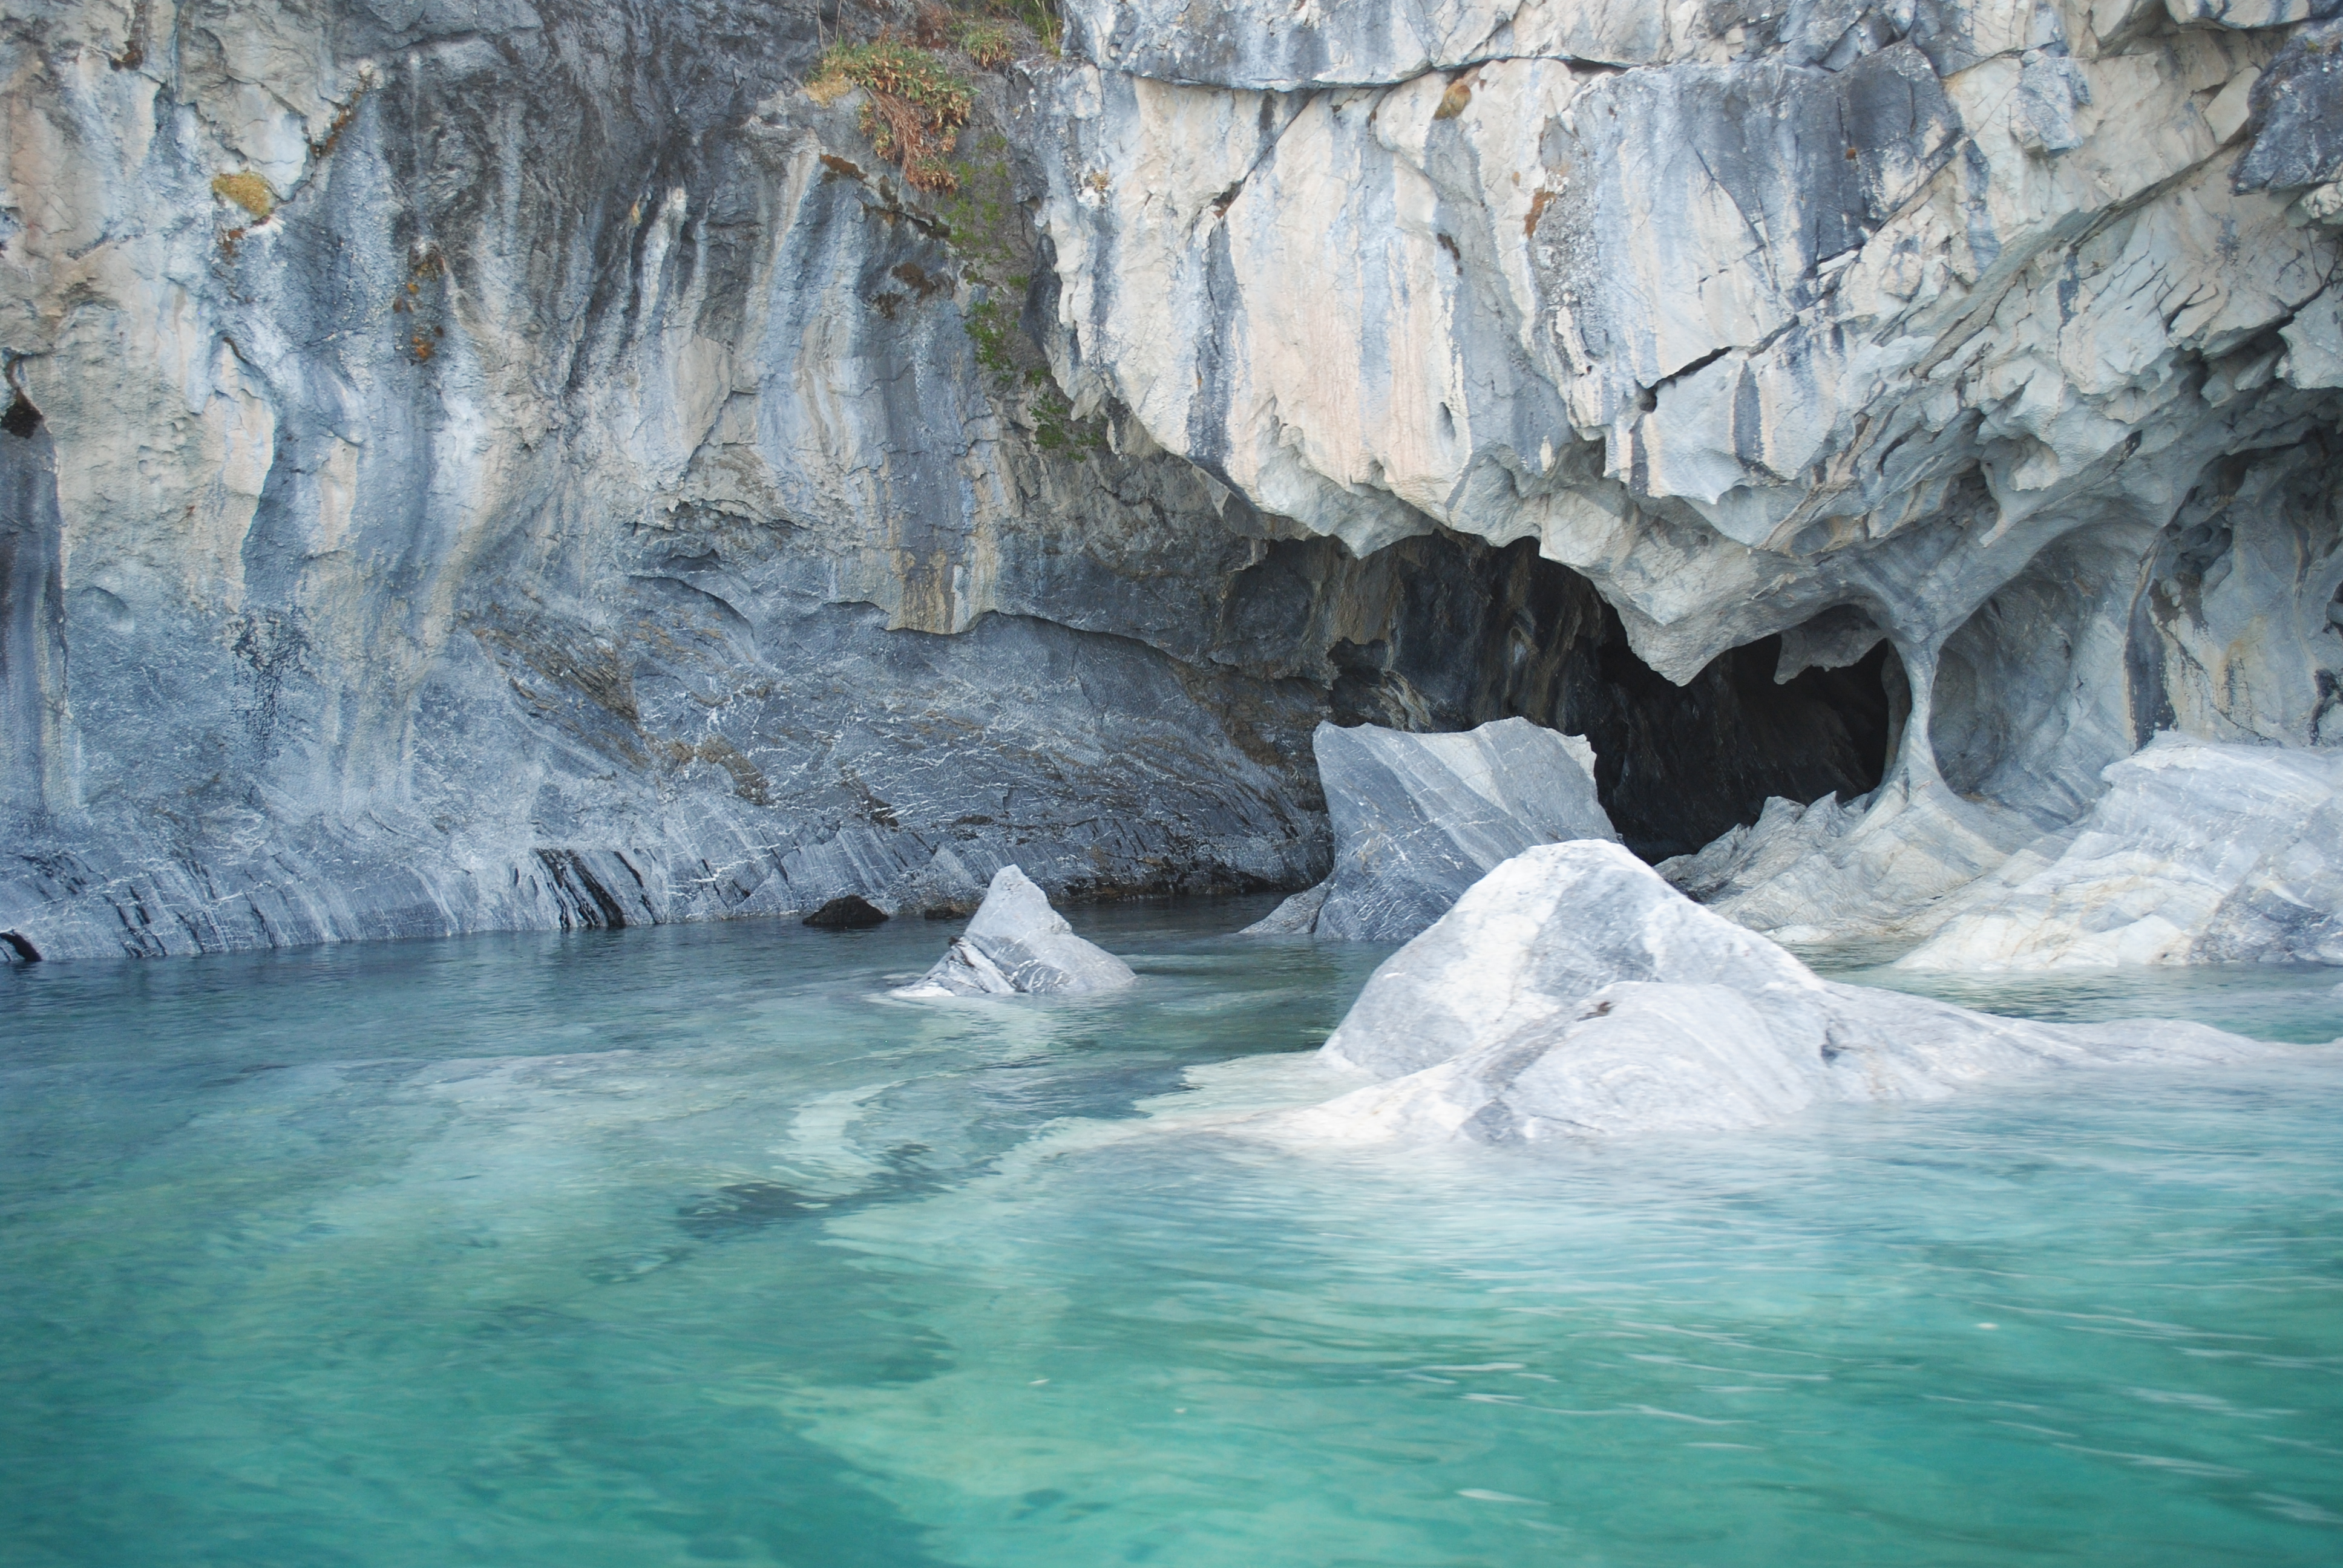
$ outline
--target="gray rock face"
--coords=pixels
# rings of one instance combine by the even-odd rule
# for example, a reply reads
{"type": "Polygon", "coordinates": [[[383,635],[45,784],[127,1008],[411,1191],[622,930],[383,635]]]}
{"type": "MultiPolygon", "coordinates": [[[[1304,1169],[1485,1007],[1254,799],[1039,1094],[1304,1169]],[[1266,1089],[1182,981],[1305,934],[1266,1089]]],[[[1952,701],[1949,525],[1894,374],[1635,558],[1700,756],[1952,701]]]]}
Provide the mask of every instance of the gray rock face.
{"type": "MultiPolygon", "coordinates": [[[[1501,541],[1532,537],[1615,604],[1639,656],[1681,680],[1728,648],[1779,634],[1785,676],[1891,641],[1911,691],[1898,756],[1896,850],[1842,863],[1848,886],[1900,863],[1975,875],[1997,860],[1956,800],[2039,832],[2077,818],[2102,789],[2101,771],[2159,731],[2309,747],[2343,740],[2343,646],[2328,628],[2343,568],[2334,482],[2343,337],[2332,282],[2343,188],[2326,184],[2323,33],[2300,0],[2077,6],[1996,3],[1678,8],[1385,0],[1275,17],[1243,0],[1174,7],[1147,0],[1084,4],[1087,62],[1040,80],[1036,118],[1056,147],[1047,215],[1073,348],[1060,365],[1078,404],[1110,401],[1263,508],[1367,551],[1434,525],[1501,541]]],[[[1856,885],[1865,903],[1906,907],[1946,890],[1856,885]]]]}
{"type": "Polygon", "coordinates": [[[1648,63],[1666,55],[1685,24],[1660,8],[1629,0],[1350,0],[1279,15],[1237,6],[1200,8],[1183,0],[1073,0],[1066,7],[1070,43],[1084,57],[1131,75],[1167,81],[1282,92],[1312,86],[1391,84],[1441,69],[1504,55],[1550,55],[1619,65],[1648,63]]]}
{"type": "MultiPolygon", "coordinates": [[[[860,99],[803,90],[836,21],[809,0],[497,0],[483,6],[32,0],[0,24],[0,931],[54,957],[797,911],[852,893],[890,908],[962,907],[1011,859],[1051,890],[1298,887],[1324,871],[1328,836],[1305,740],[1330,716],[1437,729],[1518,711],[1597,737],[1622,831],[1655,852],[1695,847],[1771,794],[1861,796],[1880,772],[1809,686],[1798,723],[1774,723],[1756,666],[1905,682],[1895,830],[1833,871],[1865,909],[1911,903],[1894,866],[1962,864],[1966,807],[2041,831],[2077,819],[2115,762],[2161,729],[2224,742],[2343,742],[2335,437],[2343,379],[2326,0],[1916,0],[1662,6],[1615,0],[1073,1],[1068,60],[980,74],[951,195],[910,189],[860,130],[860,99]],[[1617,638],[1486,571],[1484,613],[1409,617],[1407,574],[1462,536],[1490,556],[1518,547],[1608,602],[1617,638]],[[1675,725],[1636,681],[1689,679],[1699,724],[1675,725]],[[1470,628],[1453,658],[1409,639],[1422,625],[1470,628]]],[[[885,0],[849,25],[910,21],[909,0],[885,0]]]]}
{"type": "MultiPolygon", "coordinates": [[[[2237,166],[2232,181],[2239,190],[2288,189],[2328,184],[2343,174],[2343,21],[2329,21],[2297,32],[2253,85],[2250,104],[2256,128],[2252,144],[2237,166]]],[[[2330,4],[2320,8],[2331,14],[2337,8],[2330,4]]]]}
{"type": "Polygon", "coordinates": [[[1898,962],[1920,970],[1994,970],[2254,960],[2343,962],[2343,750],[2208,743],[2167,734],[2105,772],[2106,789],[2078,822],[2044,833],[2025,816],[1934,787],[1921,793],[1893,784],[1877,804],[1771,800],[1759,821],[1657,868],[1671,883],[1728,918],[1787,942],[1880,940],[1918,945],[1898,962]]]}
{"type": "Polygon", "coordinates": [[[1035,260],[1000,136],[1006,85],[984,76],[960,208],[907,189],[860,134],[853,101],[822,105],[798,89],[820,49],[812,5],[699,0],[387,8],[356,0],[289,9],[228,1],[196,10],[65,3],[11,7],[0,31],[0,333],[10,410],[0,440],[0,925],[47,957],[157,953],[503,927],[600,925],[805,910],[850,892],[894,907],[967,904],[1011,859],[1056,890],[1294,887],[1324,870],[1323,830],[1306,750],[1330,679],[1291,679],[1311,649],[1215,647],[1269,541],[1188,465],[1110,444],[1024,378],[1041,356],[1014,328],[1035,260]],[[980,364],[978,327],[1007,333],[980,364]]]}
{"type": "Polygon", "coordinates": [[[1844,809],[1829,796],[1805,808],[1786,799],[1770,800],[1756,824],[1735,829],[1694,855],[1664,861],[1658,869],[1666,879],[1728,918],[1782,941],[1804,943],[1856,940],[1912,941],[1931,932],[1947,917],[1953,897],[2005,864],[2039,834],[2036,823],[2017,811],[1957,795],[1939,781],[1900,779],[1844,809]]]}
{"type": "Polygon", "coordinates": [[[910,997],[1060,993],[1079,994],[1111,990],[1133,983],[1137,976],[1121,960],[1073,934],[1066,921],[1051,908],[1044,892],[1013,865],[994,874],[980,908],[965,930],[921,980],[894,994],[910,997]]]}
{"type": "Polygon", "coordinates": [[[2151,1022],[2067,1027],[2003,1019],[1903,994],[1824,981],[1775,945],[1687,900],[1621,848],[1584,842],[1534,849],[1491,872],[1443,920],[1382,966],[1323,1050],[1331,1060],[1372,1070],[1386,1081],[1290,1119],[1296,1132],[1341,1139],[1460,1138],[1490,1142],[1761,1126],[1824,1101],[1936,1099],[1966,1086],[2058,1066],[2157,1060],[2220,1061],[2253,1049],[2251,1042],[2198,1025],[2151,1022]]]}
{"type": "Polygon", "coordinates": [[[1990,876],[1957,895],[1930,940],[1898,963],[1923,970],[2003,970],[2201,961],[2343,961],[2343,751],[2215,746],[2167,736],[2107,770],[2108,789],[2073,829],[2032,842],[1990,876]]]}
{"type": "Polygon", "coordinates": [[[1594,754],[1584,741],[1512,718],[1459,734],[1407,734],[1372,726],[1320,726],[1313,741],[1335,839],[1334,869],[1327,881],[1287,901],[1246,934],[1310,934],[1340,940],[1405,940],[1437,920],[1491,868],[1535,844],[1582,839],[1617,839],[1594,794],[1594,754]]]}

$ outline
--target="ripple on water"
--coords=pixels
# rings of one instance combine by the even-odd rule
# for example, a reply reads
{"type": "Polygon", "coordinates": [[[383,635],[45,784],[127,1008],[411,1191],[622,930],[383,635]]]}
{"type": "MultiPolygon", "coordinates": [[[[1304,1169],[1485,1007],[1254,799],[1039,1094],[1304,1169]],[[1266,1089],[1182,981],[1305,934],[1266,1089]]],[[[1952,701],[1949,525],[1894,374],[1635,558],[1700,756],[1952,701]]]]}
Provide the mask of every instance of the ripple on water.
{"type": "MultiPolygon", "coordinates": [[[[1232,1115],[1327,1092],[1328,1072],[1300,1055],[1331,1027],[1381,952],[1226,940],[1266,901],[1136,906],[1080,913],[1083,932],[1133,959],[1143,984],[1115,1000],[918,1008],[882,999],[890,975],[920,972],[952,928],[919,921],[843,937],[771,924],[413,944],[132,966],[50,966],[0,974],[0,1535],[19,1563],[1052,1564],[2332,1563],[2343,1542],[2343,1059],[2313,1050],[2216,1073],[2068,1074],[1930,1106],[1835,1107],[1762,1135],[1642,1140],[1562,1151],[1295,1150],[1228,1133],[1232,1115]]],[[[2155,1010],[2304,1041],[2343,1032],[2330,976],[2278,970],[1929,984],[1957,1001],[2075,1019],[2155,1010]]]]}

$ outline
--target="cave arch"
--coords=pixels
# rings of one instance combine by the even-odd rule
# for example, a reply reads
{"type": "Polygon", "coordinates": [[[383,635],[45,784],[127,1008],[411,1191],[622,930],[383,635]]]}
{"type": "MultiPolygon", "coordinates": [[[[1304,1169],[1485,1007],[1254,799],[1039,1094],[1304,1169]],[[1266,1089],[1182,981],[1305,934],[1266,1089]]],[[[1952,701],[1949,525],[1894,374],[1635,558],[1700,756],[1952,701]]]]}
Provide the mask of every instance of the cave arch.
{"type": "Polygon", "coordinates": [[[1498,547],[1444,530],[1398,542],[1359,560],[1331,540],[1277,541],[1236,586],[1228,625],[1300,627],[1296,663],[1326,683],[1331,720],[1422,731],[1455,730],[1513,716],[1589,738],[1598,755],[1597,791],[1628,847],[1650,860],[1694,850],[1737,824],[1754,822],[1772,795],[1808,801],[1835,791],[1846,799],[1875,789],[1885,774],[1906,709],[1904,668],[1883,633],[1857,628],[1821,653],[1772,636],[1723,653],[1683,687],[1660,675],[1634,652],[1620,618],[1585,578],[1539,555],[1534,540],[1498,547]]]}

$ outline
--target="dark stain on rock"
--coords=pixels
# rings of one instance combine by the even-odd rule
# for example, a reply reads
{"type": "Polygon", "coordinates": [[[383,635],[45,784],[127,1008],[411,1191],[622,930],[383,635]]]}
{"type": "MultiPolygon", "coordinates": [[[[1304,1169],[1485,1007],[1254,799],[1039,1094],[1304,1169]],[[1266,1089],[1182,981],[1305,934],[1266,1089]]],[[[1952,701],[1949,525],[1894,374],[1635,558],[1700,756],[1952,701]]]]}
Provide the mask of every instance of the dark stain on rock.
{"type": "Polygon", "coordinates": [[[830,900],[802,921],[804,925],[820,929],[846,930],[870,929],[884,923],[891,917],[859,895],[850,894],[830,900]]]}
{"type": "Polygon", "coordinates": [[[0,415],[0,429],[9,436],[21,439],[29,439],[40,427],[43,417],[40,412],[20,388],[14,391],[4,415],[0,415]]]}

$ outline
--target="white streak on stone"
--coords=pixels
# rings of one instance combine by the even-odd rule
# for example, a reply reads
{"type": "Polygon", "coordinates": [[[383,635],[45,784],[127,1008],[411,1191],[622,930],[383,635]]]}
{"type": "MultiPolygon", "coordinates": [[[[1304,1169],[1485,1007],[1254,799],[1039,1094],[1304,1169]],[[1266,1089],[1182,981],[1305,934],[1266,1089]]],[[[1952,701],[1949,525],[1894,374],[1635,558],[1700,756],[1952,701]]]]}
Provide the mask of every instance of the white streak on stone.
{"type": "Polygon", "coordinates": [[[1045,894],[1014,865],[995,873],[980,907],[966,930],[920,982],[893,993],[907,998],[1031,993],[1086,993],[1117,989],[1132,983],[1137,976],[1122,960],[1079,937],[1050,904],[1045,894]]]}

